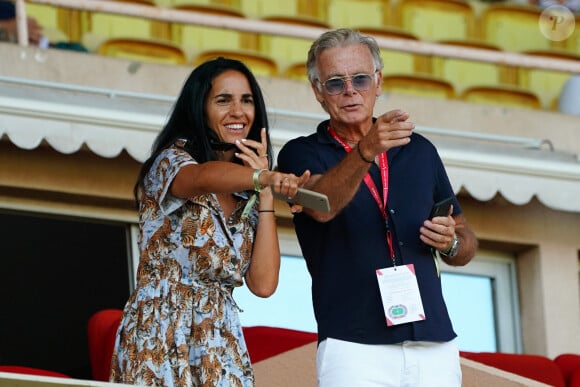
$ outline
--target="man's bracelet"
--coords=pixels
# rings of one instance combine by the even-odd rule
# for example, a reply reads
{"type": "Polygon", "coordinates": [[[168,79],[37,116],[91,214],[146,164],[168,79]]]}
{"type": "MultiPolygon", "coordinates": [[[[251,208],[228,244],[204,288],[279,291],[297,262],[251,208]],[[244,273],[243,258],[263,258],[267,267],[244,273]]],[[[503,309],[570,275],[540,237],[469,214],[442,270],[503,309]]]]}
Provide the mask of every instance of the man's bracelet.
{"type": "Polygon", "coordinates": [[[370,160],[366,159],[362,153],[362,152],[359,146],[357,144],[357,148],[356,146],[359,155],[362,160],[370,164],[374,163],[374,160],[370,160]]]}

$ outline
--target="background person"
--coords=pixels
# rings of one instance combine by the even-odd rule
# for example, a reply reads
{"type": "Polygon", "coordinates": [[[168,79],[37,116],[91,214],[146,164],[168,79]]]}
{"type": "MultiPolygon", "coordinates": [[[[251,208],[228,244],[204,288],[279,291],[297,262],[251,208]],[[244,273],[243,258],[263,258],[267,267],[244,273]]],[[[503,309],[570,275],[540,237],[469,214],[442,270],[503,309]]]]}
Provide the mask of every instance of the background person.
{"type": "Polygon", "coordinates": [[[239,309],[233,298],[233,289],[245,283],[255,295],[269,297],[277,288],[280,256],[272,190],[291,198],[309,175],[307,171],[302,177],[270,170],[272,150],[267,130],[268,124],[262,93],[252,73],[240,61],[218,58],[195,68],[183,87],[168,122],[155,141],[151,155],[143,164],[135,190],[139,205],[140,226],[138,283],[126,305],[118,333],[112,362],[111,381],[130,384],[176,386],[254,386],[254,378],[238,315],[239,309]]]}
{"type": "MultiPolygon", "coordinates": [[[[12,1],[8,1],[0,0],[0,41],[17,42],[18,34],[15,5],[12,1]]],[[[38,46],[42,44],[47,44],[46,39],[43,35],[43,27],[32,17],[27,17],[27,24],[29,43],[38,46]]]]}
{"type": "Polygon", "coordinates": [[[521,4],[527,4],[531,5],[536,6],[543,9],[553,6],[564,6],[569,9],[573,13],[580,13],[580,0],[512,0],[516,3],[521,4]]]}
{"type": "Polygon", "coordinates": [[[407,386],[452,387],[461,385],[461,372],[456,337],[443,299],[438,262],[433,251],[439,251],[444,261],[452,265],[466,265],[476,252],[477,242],[462,213],[436,149],[427,139],[413,132],[414,126],[406,112],[394,110],[373,118],[376,98],[381,95],[382,62],[377,44],[372,38],[348,29],[326,31],[310,47],[307,62],[308,75],[315,96],[330,117],[319,124],[315,133],[288,141],[278,155],[279,170],[296,174],[309,170],[312,175],[304,187],[328,195],[332,212],[324,213],[306,209],[293,217],[298,239],[312,279],[312,295],[318,330],[317,372],[319,387],[364,386],[407,386]],[[453,204],[445,216],[428,219],[432,205],[450,196],[453,204]]]}
{"type": "Polygon", "coordinates": [[[580,116],[580,75],[576,74],[571,76],[565,83],[559,96],[558,105],[558,109],[561,113],[580,116]]]}

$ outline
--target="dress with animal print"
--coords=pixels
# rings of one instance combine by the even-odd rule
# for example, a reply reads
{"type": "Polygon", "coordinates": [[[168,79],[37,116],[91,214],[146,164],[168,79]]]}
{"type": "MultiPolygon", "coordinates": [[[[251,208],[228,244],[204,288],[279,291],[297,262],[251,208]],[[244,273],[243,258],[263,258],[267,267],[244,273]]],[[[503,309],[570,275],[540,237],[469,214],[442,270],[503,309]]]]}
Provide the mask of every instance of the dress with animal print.
{"type": "Polygon", "coordinates": [[[226,219],[215,194],[201,195],[185,200],[172,196],[168,188],[180,169],[196,162],[182,147],[172,146],[159,154],[145,180],[145,190],[140,201],[140,256],[136,288],[127,302],[117,336],[113,357],[110,381],[151,386],[254,386],[254,377],[238,314],[239,310],[232,296],[233,288],[241,285],[249,265],[257,222],[256,206],[245,219],[241,215],[249,196],[247,192],[237,193],[238,203],[230,218],[226,219]]]}

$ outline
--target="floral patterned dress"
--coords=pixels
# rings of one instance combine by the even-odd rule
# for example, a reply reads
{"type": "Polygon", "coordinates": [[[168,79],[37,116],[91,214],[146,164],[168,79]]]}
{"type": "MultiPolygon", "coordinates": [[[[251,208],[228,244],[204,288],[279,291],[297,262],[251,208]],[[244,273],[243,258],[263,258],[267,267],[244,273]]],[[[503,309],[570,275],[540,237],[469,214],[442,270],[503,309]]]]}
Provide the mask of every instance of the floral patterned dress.
{"type": "Polygon", "coordinates": [[[226,219],[214,194],[201,195],[185,200],[172,196],[168,189],[179,170],[187,165],[196,163],[188,153],[179,146],[171,146],[158,156],[146,178],[144,195],[140,204],[140,258],[136,288],[127,302],[117,336],[113,357],[110,381],[151,386],[254,386],[254,377],[238,314],[239,309],[232,296],[233,288],[242,285],[244,275],[249,266],[257,220],[255,207],[245,219],[241,215],[248,198],[247,191],[236,194],[240,199],[230,218],[226,219]]]}

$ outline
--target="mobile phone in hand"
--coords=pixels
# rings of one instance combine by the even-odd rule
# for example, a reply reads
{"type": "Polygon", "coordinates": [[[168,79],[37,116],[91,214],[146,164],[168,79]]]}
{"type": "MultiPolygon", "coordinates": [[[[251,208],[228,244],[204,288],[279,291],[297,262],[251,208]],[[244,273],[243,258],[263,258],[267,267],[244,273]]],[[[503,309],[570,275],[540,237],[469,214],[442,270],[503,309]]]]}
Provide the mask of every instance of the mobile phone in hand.
{"type": "Polygon", "coordinates": [[[302,188],[298,188],[296,195],[290,200],[286,197],[274,191],[272,186],[272,191],[275,197],[279,199],[293,204],[297,204],[320,211],[326,212],[330,212],[330,207],[328,199],[326,195],[313,191],[302,188]]]}
{"type": "Polygon", "coordinates": [[[434,204],[434,206],[433,206],[430,214],[429,219],[433,219],[434,217],[443,216],[448,216],[450,208],[450,207],[453,203],[453,199],[452,197],[448,197],[448,198],[434,204]]]}

